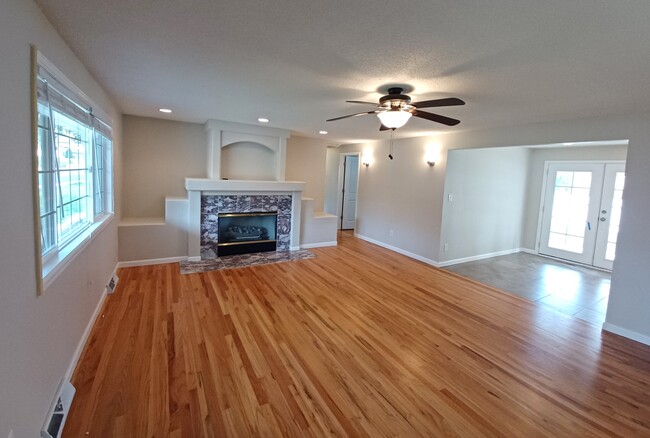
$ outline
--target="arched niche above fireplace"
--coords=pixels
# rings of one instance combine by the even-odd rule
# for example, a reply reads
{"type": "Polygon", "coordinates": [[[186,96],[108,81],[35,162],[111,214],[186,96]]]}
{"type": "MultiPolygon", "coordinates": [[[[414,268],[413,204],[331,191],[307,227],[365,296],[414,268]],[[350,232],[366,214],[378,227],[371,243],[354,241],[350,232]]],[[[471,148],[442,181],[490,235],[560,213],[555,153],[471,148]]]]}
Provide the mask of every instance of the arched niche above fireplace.
{"type": "Polygon", "coordinates": [[[210,120],[205,124],[207,137],[208,179],[221,179],[226,178],[236,180],[263,181],[285,181],[286,144],[290,131],[281,129],[214,120],[210,120]]]}
{"type": "Polygon", "coordinates": [[[221,148],[221,168],[220,173],[222,178],[237,180],[272,181],[277,179],[276,170],[276,164],[277,156],[276,151],[262,144],[244,141],[240,141],[226,145],[221,148]]]}

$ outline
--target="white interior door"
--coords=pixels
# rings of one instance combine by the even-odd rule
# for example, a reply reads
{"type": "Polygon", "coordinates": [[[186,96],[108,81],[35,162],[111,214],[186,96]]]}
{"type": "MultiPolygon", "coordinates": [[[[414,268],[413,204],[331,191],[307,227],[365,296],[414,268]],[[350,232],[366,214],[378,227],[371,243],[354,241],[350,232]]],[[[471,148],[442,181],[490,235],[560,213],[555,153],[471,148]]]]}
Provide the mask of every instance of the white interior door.
{"type": "Polygon", "coordinates": [[[606,164],[600,208],[593,265],[599,267],[611,270],[615,256],[617,237],[619,228],[622,204],[622,197],[625,179],[625,164],[606,164]]]}
{"type": "Polygon", "coordinates": [[[612,163],[549,163],[543,210],[539,253],[545,254],[585,264],[611,269],[614,256],[622,198],[622,189],[624,181],[624,164],[612,163]]]}
{"type": "Polygon", "coordinates": [[[358,163],[359,157],[355,155],[345,156],[344,167],[344,173],[341,220],[341,230],[354,229],[356,222],[356,210],[358,179],[358,163]]]}

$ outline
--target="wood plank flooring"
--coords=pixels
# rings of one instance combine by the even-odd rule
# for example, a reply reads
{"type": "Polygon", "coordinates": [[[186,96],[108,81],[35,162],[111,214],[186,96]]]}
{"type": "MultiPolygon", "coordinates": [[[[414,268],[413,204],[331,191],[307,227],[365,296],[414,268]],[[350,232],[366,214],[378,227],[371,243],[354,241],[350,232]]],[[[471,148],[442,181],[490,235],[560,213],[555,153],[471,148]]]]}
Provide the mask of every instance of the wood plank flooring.
{"type": "Polygon", "coordinates": [[[601,331],[599,327],[413,260],[342,233],[338,247],[314,249],[316,259],[180,276],[177,264],[120,269],[118,290],[106,302],[72,379],[77,391],[63,437],[94,437],[399,436],[471,437],[596,436],[619,437],[650,436],[650,348],[601,331]]]}

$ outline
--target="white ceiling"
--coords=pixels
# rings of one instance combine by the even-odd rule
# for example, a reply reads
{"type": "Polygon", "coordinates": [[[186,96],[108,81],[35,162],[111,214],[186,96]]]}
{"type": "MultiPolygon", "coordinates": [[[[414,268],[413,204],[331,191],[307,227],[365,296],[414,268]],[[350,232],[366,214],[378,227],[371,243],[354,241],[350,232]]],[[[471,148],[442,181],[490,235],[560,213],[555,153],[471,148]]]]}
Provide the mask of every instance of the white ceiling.
{"type": "Polygon", "coordinates": [[[466,100],[467,106],[431,110],[461,120],[461,124],[452,128],[415,118],[396,133],[400,137],[638,111],[650,111],[650,3],[646,0],[444,0],[247,0],[227,1],[205,0],[37,0],[45,14],[125,114],[198,122],[214,119],[256,124],[259,116],[269,117],[271,126],[288,129],[298,134],[315,137],[325,128],[332,142],[345,143],[388,137],[388,132],[378,132],[379,120],[373,115],[326,123],[326,119],[373,108],[349,103],[344,100],[378,100],[389,84],[410,84],[414,101],[453,96],[466,100]],[[169,117],[158,112],[158,107],[171,107],[174,112],[169,117]]]}

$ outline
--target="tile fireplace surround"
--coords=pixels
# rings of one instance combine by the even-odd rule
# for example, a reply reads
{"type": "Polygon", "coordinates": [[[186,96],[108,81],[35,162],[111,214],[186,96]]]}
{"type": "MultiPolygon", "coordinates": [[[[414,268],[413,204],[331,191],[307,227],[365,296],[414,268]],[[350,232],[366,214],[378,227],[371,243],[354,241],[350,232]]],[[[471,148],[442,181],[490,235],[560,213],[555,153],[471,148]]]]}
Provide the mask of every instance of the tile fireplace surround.
{"type": "Polygon", "coordinates": [[[278,250],[295,250],[300,248],[300,226],[302,194],[305,182],[277,181],[253,181],[186,178],[185,185],[188,192],[189,208],[188,261],[194,261],[217,257],[209,244],[217,240],[218,213],[278,212],[277,235],[278,250]]]}
{"type": "Polygon", "coordinates": [[[217,257],[214,247],[218,242],[218,214],[223,213],[256,213],[277,212],[277,251],[286,251],[290,250],[292,195],[217,195],[203,194],[201,198],[201,259],[208,259],[217,257]]]}

